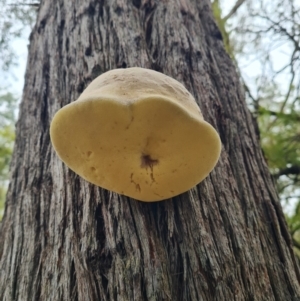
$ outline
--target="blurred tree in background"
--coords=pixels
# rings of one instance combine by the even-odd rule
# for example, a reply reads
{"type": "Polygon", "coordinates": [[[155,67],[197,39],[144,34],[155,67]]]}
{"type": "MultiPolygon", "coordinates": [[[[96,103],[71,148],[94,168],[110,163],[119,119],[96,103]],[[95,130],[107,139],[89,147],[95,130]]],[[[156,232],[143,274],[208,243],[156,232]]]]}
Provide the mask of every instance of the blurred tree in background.
{"type": "Polygon", "coordinates": [[[224,43],[227,51],[234,60],[241,76],[247,97],[249,106],[258,123],[261,143],[269,167],[272,174],[286,212],[286,216],[295,246],[300,251],[300,138],[300,2],[295,0],[271,1],[267,0],[253,1],[237,0],[228,12],[228,2],[215,0],[212,4],[217,21],[223,36],[224,43]]]}
{"type": "MultiPolygon", "coordinates": [[[[287,220],[296,247],[300,249],[300,123],[300,1],[292,0],[273,1],[267,0],[239,0],[233,1],[213,0],[212,4],[215,16],[222,34],[225,47],[228,53],[234,61],[244,86],[249,106],[258,125],[261,142],[265,157],[275,181],[284,207],[287,214],[287,220]]],[[[1,9],[0,14],[0,59],[1,77],[11,70],[11,66],[17,63],[17,58],[11,45],[14,39],[24,36],[24,29],[33,27],[38,1],[14,1],[0,0],[1,9]]],[[[0,219],[3,208],[6,185],[8,178],[8,166],[14,138],[14,126],[17,97],[12,95],[20,92],[2,88],[0,94],[0,219]]]]}

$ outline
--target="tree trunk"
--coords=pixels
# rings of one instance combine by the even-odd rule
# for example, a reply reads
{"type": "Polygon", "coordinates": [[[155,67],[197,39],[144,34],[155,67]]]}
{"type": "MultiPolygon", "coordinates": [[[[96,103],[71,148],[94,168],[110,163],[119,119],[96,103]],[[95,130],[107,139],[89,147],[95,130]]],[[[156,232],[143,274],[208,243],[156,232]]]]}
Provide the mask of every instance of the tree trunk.
{"type": "Polygon", "coordinates": [[[17,136],[11,169],[12,175],[0,237],[0,300],[65,300],[173,300],[217,301],[246,300],[300,300],[300,276],[291,241],[279,201],[261,151],[253,120],[247,108],[237,73],[223,46],[221,35],[213,19],[209,0],[175,0],[171,1],[153,0],[87,0],[83,1],[63,0],[42,0],[40,6],[36,25],[31,35],[25,85],[17,129],[17,136]],[[134,66],[149,68],[162,72],[182,82],[195,97],[206,120],[212,124],[220,134],[223,145],[220,161],[208,178],[188,192],[169,200],[155,203],[142,203],[89,184],[71,171],[58,158],[50,142],[49,127],[52,118],[58,109],[76,99],[83,90],[95,77],[108,70],[134,66]]]}

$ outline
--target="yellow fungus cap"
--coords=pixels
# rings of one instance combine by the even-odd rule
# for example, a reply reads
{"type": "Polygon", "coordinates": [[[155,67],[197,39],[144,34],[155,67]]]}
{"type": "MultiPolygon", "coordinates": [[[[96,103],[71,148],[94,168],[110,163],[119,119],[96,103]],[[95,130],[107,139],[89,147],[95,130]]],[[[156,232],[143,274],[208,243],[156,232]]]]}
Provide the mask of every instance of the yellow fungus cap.
{"type": "Polygon", "coordinates": [[[58,111],[53,118],[50,129],[51,141],[59,157],[72,170],[91,183],[127,196],[146,202],[157,201],[173,197],[190,189],[204,179],[211,171],[217,163],[220,153],[221,145],[219,136],[213,127],[203,120],[200,110],[191,94],[177,81],[161,73],[152,70],[140,68],[128,68],[109,71],[99,76],[86,88],[77,101],[70,103],[58,111]]]}

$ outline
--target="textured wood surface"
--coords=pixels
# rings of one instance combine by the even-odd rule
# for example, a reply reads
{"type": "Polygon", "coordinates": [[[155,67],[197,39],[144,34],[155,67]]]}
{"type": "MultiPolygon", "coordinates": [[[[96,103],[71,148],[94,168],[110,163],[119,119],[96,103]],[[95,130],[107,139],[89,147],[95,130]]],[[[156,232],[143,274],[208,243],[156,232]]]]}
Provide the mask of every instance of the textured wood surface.
{"type": "Polygon", "coordinates": [[[240,300],[271,301],[300,300],[299,272],[282,210],[260,148],[253,121],[248,111],[236,71],[222,44],[221,35],[213,20],[209,0],[108,0],[56,0],[42,0],[36,25],[30,37],[29,56],[23,97],[17,129],[17,138],[12,164],[12,175],[0,237],[0,300],[7,301],[20,300],[80,300],[168,300],[223,301],[240,300]],[[220,134],[223,145],[220,161],[208,178],[192,190],[171,200],[151,204],[139,202],[96,187],[84,181],[67,168],[56,156],[49,139],[49,125],[55,112],[78,97],[83,90],[95,77],[108,70],[134,66],[149,68],[162,72],[180,81],[195,97],[206,120],[212,124],[220,134]]]}

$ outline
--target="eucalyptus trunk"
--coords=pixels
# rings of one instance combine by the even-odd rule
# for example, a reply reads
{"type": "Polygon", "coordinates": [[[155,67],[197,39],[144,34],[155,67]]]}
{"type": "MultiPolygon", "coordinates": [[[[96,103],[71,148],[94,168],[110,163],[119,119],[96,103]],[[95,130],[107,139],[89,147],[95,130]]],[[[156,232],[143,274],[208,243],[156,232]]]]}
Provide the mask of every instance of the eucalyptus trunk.
{"type": "Polygon", "coordinates": [[[277,195],[260,148],[255,124],[246,106],[245,97],[235,67],[223,47],[222,38],[213,18],[209,0],[111,0],[107,1],[41,0],[36,24],[31,34],[26,77],[17,130],[17,137],[11,167],[12,175],[0,237],[0,301],[45,300],[92,300],[173,300],[217,301],[246,300],[300,300],[299,269],[293,252],[292,243],[277,195]],[[219,133],[223,144],[220,161],[207,179],[186,193],[165,201],[154,203],[143,203],[89,184],[71,171],[59,160],[50,142],[49,125],[55,113],[63,106],[75,100],[93,79],[108,70],[134,66],[153,69],[177,79],[193,94],[206,120],[212,124],[219,133]]]}

